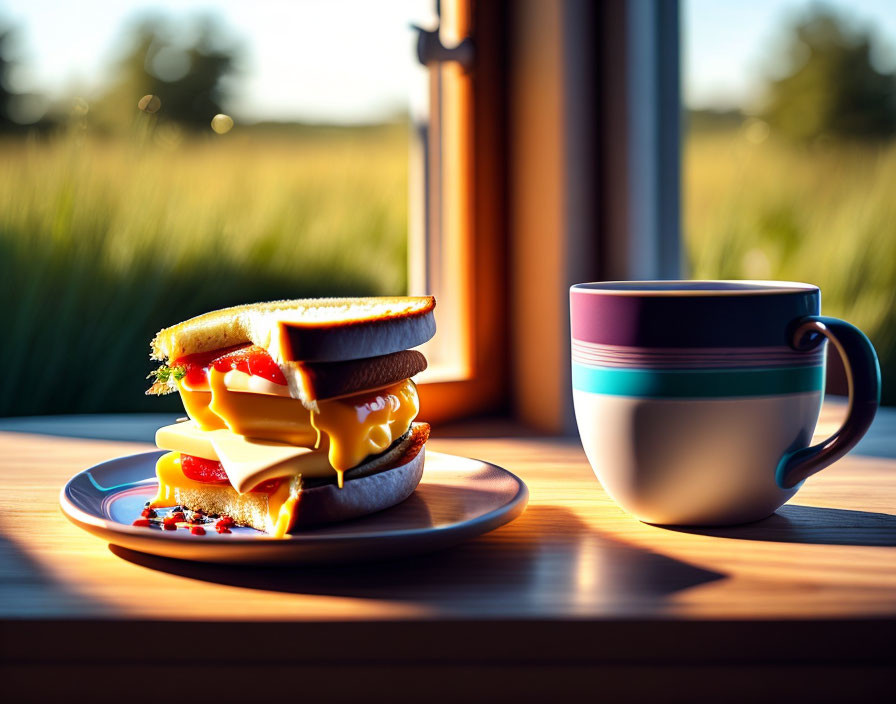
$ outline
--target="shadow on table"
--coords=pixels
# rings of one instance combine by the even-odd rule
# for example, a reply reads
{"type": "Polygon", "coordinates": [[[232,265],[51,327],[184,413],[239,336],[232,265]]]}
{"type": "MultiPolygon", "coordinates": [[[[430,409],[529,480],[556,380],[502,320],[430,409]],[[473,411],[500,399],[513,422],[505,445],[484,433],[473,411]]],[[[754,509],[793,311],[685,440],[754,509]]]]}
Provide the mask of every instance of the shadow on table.
{"type": "MultiPolygon", "coordinates": [[[[105,613],[109,610],[102,602],[80,593],[77,585],[61,581],[30,556],[22,547],[16,538],[8,538],[0,531],[0,609],[0,619],[42,618],[65,617],[75,612],[83,616],[105,613]]],[[[4,646],[0,642],[0,651],[4,646]]]]}
{"type": "Polygon", "coordinates": [[[585,615],[600,612],[648,614],[662,609],[665,597],[725,576],[651,551],[618,541],[590,530],[565,508],[550,506],[532,506],[516,521],[486,536],[437,553],[400,560],[341,566],[282,566],[274,567],[215,565],[154,556],[111,545],[112,553],[137,565],[190,578],[241,587],[284,592],[425,603],[443,610],[499,616],[531,612],[543,615],[585,615]]]}
{"type": "Polygon", "coordinates": [[[798,505],[785,505],[770,517],[758,522],[744,525],[714,528],[665,526],[668,530],[732,539],[812,544],[896,547],[896,516],[882,513],[798,505]]]}

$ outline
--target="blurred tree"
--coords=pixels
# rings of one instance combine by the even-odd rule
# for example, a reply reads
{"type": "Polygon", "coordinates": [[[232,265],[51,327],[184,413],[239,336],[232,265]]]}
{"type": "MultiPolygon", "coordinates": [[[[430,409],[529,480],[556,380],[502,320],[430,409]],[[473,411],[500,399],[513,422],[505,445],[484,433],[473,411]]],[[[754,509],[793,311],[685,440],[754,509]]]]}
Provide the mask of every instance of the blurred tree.
{"type": "Polygon", "coordinates": [[[823,136],[857,138],[882,138],[896,134],[896,76],[879,72],[871,62],[872,36],[866,29],[854,30],[833,10],[823,5],[813,5],[808,15],[793,28],[784,50],[783,62],[787,67],[786,75],[768,83],[764,118],[784,135],[805,142],[823,136]]]}
{"type": "Polygon", "coordinates": [[[19,127],[12,116],[17,95],[12,88],[12,74],[16,65],[13,58],[13,50],[12,46],[14,37],[12,28],[0,28],[0,130],[7,131],[19,127]]]}
{"type": "Polygon", "coordinates": [[[160,99],[152,104],[160,121],[177,123],[185,128],[207,129],[213,116],[223,111],[226,100],[225,79],[233,72],[239,51],[238,47],[226,40],[218,24],[210,17],[198,18],[193,25],[191,42],[175,41],[171,22],[159,17],[147,17],[140,21],[128,35],[128,50],[119,62],[117,80],[97,104],[97,119],[104,127],[119,128],[130,124],[141,98],[149,94],[160,99]]]}
{"type": "Polygon", "coordinates": [[[21,59],[18,29],[8,26],[0,26],[0,132],[11,132],[35,129],[45,129],[53,126],[54,122],[46,117],[48,102],[46,96],[26,89],[22,90],[22,76],[15,76],[24,63],[21,59]]]}

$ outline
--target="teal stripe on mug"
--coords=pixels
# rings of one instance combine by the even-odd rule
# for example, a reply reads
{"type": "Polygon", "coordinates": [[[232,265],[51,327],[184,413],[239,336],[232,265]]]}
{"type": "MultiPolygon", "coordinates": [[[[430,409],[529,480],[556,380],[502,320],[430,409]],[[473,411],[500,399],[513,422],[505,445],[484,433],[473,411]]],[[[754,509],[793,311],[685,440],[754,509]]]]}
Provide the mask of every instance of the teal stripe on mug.
{"type": "Polygon", "coordinates": [[[824,390],[824,366],[754,369],[670,370],[638,370],[618,368],[593,367],[572,363],[572,386],[577,390],[606,395],[654,398],[699,398],[760,396],[807,392],[824,390]]]}

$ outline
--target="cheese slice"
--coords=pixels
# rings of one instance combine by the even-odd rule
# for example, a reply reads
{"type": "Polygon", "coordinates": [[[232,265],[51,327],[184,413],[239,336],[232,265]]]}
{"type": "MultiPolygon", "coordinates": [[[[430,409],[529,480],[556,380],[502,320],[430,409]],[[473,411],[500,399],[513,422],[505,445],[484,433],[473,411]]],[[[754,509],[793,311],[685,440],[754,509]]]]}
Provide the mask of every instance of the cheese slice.
{"type": "Polygon", "coordinates": [[[159,428],[156,432],[155,437],[156,445],[161,449],[170,450],[206,459],[220,461],[209,438],[210,431],[203,431],[195,420],[185,421],[159,428]]]}
{"type": "Polygon", "coordinates": [[[232,486],[238,493],[245,493],[266,480],[290,475],[315,476],[332,476],[334,472],[325,454],[307,448],[262,440],[252,440],[228,431],[212,431],[211,442],[232,486]]]}
{"type": "Polygon", "coordinates": [[[240,493],[246,493],[259,484],[270,479],[300,474],[305,477],[332,477],[336,471],[331,465],[325,452],[315,451],[309,448],[263,440],[251,439],[233,433],[226,429],[203,431],[192,421],[161,427],[156,434],[156,444],[161,448],[221,462],[233,488],[240,493]]]}

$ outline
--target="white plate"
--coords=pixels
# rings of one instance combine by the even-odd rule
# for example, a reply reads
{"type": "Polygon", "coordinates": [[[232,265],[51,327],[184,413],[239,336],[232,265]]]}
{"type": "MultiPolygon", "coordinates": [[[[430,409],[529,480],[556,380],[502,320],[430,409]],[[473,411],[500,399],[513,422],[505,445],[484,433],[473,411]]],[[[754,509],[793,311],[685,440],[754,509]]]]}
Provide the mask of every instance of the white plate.
{"type": "Polygon", "coordinates": [[[525,510],[529,490],[519,478],[499,466],[473,459],[428,451],[422,481],[414,493],[401,504],[363,518],[303,532],[277,539],[249,528],[235,528],[231,534],[217,534],[210,524],[204,536],[193,535],[187,530],[168,531],[131,525],[156,490],[155,463],[161,452],[150,452],[113,459],[80,472],[69,480],[60,493],[61,509],[72,522],[106,541],[138,551],[167,557],[212,562],[241,563],[339,563],[380,559],[435,551],[488,532],[516,518],[525,510]]]}

